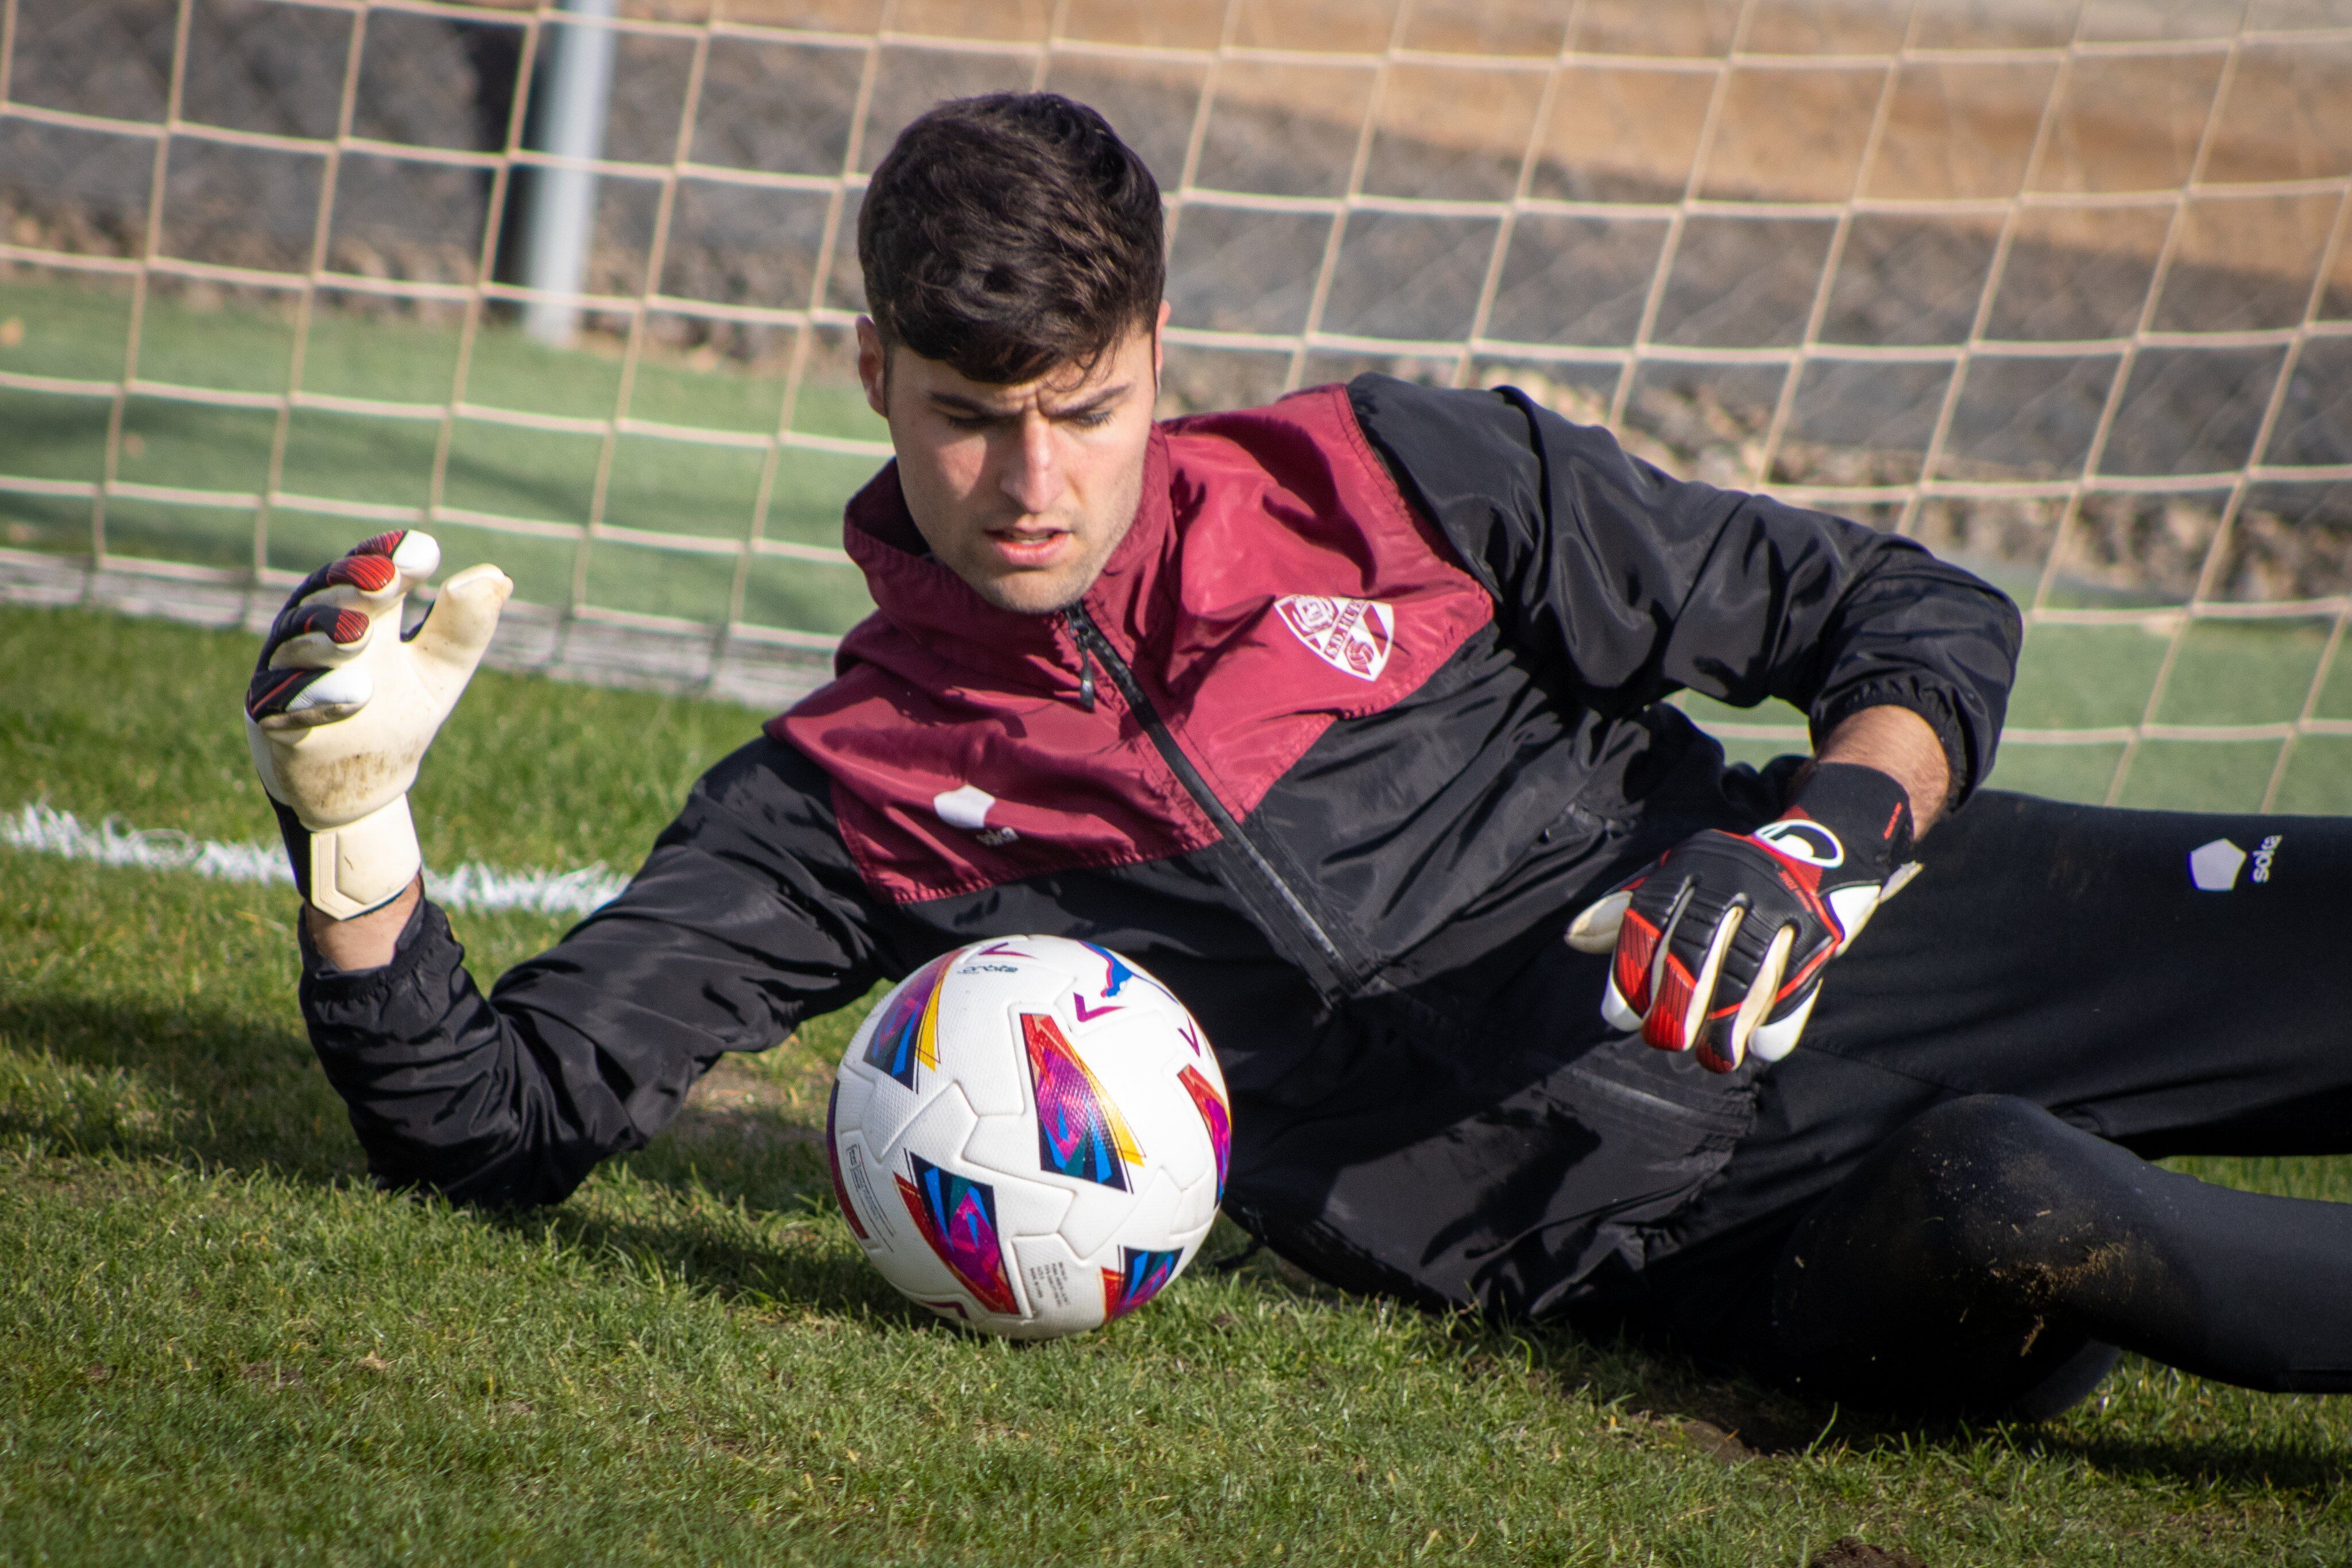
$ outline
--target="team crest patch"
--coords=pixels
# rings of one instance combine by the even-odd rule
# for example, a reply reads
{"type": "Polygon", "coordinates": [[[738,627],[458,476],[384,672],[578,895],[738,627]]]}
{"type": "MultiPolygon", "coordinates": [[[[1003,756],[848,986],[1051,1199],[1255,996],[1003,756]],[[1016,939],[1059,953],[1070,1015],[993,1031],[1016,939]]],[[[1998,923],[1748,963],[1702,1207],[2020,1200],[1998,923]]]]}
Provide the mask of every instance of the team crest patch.
{"type": "Polygon", "coordinates": [[[1304,644],[1334,667],[1366,682],[1376,680],[1383,671],[1393,646],[1394,612],[1387,604],[1371,601],[1309,595],[1288,595],[1276,601],[1276,607],[1285,623],[1304,644]]]}

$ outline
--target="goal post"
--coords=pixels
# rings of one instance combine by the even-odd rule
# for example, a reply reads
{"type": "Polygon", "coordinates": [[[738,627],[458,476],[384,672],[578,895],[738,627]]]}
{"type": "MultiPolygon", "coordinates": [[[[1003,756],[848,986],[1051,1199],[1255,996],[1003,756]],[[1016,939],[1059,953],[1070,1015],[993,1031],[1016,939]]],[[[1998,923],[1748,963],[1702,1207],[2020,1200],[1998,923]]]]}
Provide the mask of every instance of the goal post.
{"type": "MultiPolygon", "coordinates": [[[[2028,669],[2001,777],[2094,800],[2346,809],[2328,781],[2352,763],[2352,677],[2340,658],[2352,577],[2352,18],[2330,0],[640,0],[585,6],[363,0],[0,0],[0,570],[121,598],[165,575],[258,610],[338,539],[385,525],[436,528],[457,562],[498,556],[541,613],[517,620],[530,658],[767,696],[811,680],[866,601],[838,544],[838,505],[888,449],[854,388],[855,216],[868,170],[905,120],[944,96],[1041,86],[1097,104],[1155,168],[1170,205],[1169,413],[1252,401],[1373,368],[1452,386],[1512,382],[1675,472],[1822,507],[1910,536],[1991,576],[2028,607],[2028,669]],[[531,133],[542,61],[592,37],[612,74],[601,140],[531,133]],[[587,199],[577,280],[523,265],[523,185],[587,199]],[[517,322],[578,319],[572,349],[531,338],[517,322]]],[[[1796,718],[1697,707],[1737,750],[1801,743],[1796,718]]]]}

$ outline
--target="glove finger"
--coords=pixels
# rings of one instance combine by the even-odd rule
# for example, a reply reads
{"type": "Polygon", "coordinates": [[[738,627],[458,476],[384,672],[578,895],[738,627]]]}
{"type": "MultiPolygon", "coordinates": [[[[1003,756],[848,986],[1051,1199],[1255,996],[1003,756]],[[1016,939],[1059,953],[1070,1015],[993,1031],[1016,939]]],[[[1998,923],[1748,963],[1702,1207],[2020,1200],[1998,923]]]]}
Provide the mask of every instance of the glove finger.
{"type": "Polygon", "coordinates": [[[513,589],[512,581],[494,565],[481,564],[455,574],[442,588],[431,612],[408,640],[420,678],[442,707],[453,705],[488,647],[503,606],[513,589]]]}
{"type": "Polygon", "coordinates": [[[1761,1061],[1777,1061],[1786,1057],[1797,1045],[1820,994],[1817,982],[1805,990],[1793,1009],[1782,1019],[1759,1026],[1749,1041],[1749,1051],[1761,1061]]]}
{"type": "Polygon", "coordinates": [[[373,621],[363,610],[314,602],[295,607],[280,615],[262,658],[262,671],[293,668],[327,668],[348,663],[363,652],[373,621]]]}
{"type": "Polygon", "coordinates": [[[1735,909],[1742,914],[1735,932],[1722,950],[1721,960],[1699,1029],[1697,1044],[1701,1059],[1721,1064],[1717,1071],[1730,1071],[1741,1060],[1741,1040],[1734,1027],[1738,1015],[1751,995],[1772,945],[1788,926],[1775,926],[1769,915],[1741,895],[1734,900],[1735,909]]]}
{"type": "Polygon", "coordinates": [[[1801,1005],[1818,985],[1823,967],[1840,950],[1834,934],[1826,935],[1810,952],[1800,953],[1792,950],[1789,964],[1765,1019],[1768,1025],[1784,1020],[1801,1005]]]}
{"type": "Polygon", "coordinates": [[[292,591],[280,613],[279,621],[313,603],[362,608],[378,614],[437,570],[440,549],[430,536],[413,530],[394,530],[364,540],[342,556],[313,571],[292,591]]]}
{"type": "MultiPolygon", "coordinates": [[[[267,634],[256,671],[268,669],[282,643],[331,626],[334,612],[346,610],[368,622],[396,612],[405,593],[399,570],[384,557],[346,555],[312,572],[288,598],[267,634]]],[[[325,658],[296,660],[299,663],[330,663],[325,658]]],[[[363,646],[363,641],[349,643],[353,652],[363,646]]]]}
{"type": "Polygon", "coordinates": [[[430,535],[415,529],[401,529],[376,536],[354,548],[353,555],[379,555],[390,560],[411,588],[428,580],[439,569],[441,551],[436,540],[430,535]]]}
{"type": "MultiPolygon", "coordinates": [[[[1687,1018],[1691,995],[1696,977],[1692,961],[1678,955],[1676,948],[1691,940],[1699,922],[1690,907],[1698,890],[1687,882],[1681,888],[1655,946],[1655,954],[1647,972],[1647,1005],[1643,1009],[1643,1037],[1647,1043],[1663,1050],[1681,1051],[1689,1043],[1680,1031],[1687,1018]]],[[[1705,950],[1702,946],[1698,962],[1703,962],[1705,950]]]]}
{"type": "Polygon", "coordinates": [[[1565,935],[1566,943],[1579,952],[1594,955],[1611,953],[1617,945],[1622,922],[1638,883],[1611,893],[1585,908],[1573,919],[1565,935]]]}
{"type": "Polygon", "coordinates": [[[1795,937],[1794,928],[1784,925],[1776,931],[1732,1018],[1725,1024],[1717,1026],[1727,1030],[1727,1047],[1721,1055],[1735,1069],[1751,1050],[1754,1034],[1770,1010],[1780,992],[1795,937]]]}
{"type": "Polygon", "coordinates": [[[331,668],[304,667],[258,671],[249,686],[246,705],[247,716],[265,730],[307,727],[348,716],[363,706],[373,694],[373,677],[363,666],[347,665],[331,668]]]}
{"type": "Polygon", "coordinates": [[[1686,906],[1664,957],[1656,998],[1644,1020],[1644,1040],[1662,1050],[1685,1051],[1701,1042],[1723,965],[1748,912],[1743,904],[1726,908],[1711,926],[1700,925],[1698,918],[1686,906]],[[1684,956],[1694,925],[1706,935],[1695,966],[1684,956]]]}
{"type": "Polygon", "coordinates": [[[1643,1027],[1643,1015],[1632,1007],[1620,988],[1613,974],[1605,988],[1601,1006],[1601,1014],[1605,1021],[1612,1030],[1623,1034],[1639,1033],[1643,1027]]]}
{"type": "Polygon", "coordinates": [[[1726,898],[1701,877],[1693,875],[1682,884],[1675,919],[1662,941],[1653,972],[1652,1006],[1645,1009],[1644,1039],[1660,1049],[1684,1051],[1697,1043],[1710,1002],[1711,987],[1701,988],[1701,976],[1720,972],[1719,953],[1727,917],[1734,908],[1745,908],[1745,900],[1726,898]]]}
{"type": "MultiPolygon", "coordinates": [[[[1646,910],[1629,908],[1622,918],[1612,969],[1612,988],[1636,1019],[1649,1010],[1654,992],[1654,984],[1666,929],[1646,910]]],[[[1671,922],[1673,910],[1665,917],[1671,922]]]]}

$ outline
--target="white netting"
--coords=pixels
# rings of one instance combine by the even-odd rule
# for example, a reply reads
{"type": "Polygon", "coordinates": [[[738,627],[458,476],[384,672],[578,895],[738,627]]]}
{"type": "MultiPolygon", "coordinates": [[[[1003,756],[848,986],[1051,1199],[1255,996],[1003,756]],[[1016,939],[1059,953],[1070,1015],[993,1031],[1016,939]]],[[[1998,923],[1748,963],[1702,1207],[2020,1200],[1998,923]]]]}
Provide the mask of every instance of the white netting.
{"type": "MultiPolygon", "coordinates": [[[[539,8],[344,0],[0,0],[0,544],[93,562],[87,583],[166,573],[264,600],[362,528],[430,525],[457,562],[496,556],[550,612],[542,653],[582,647],[715,681],[764,654],[814,660],[865,604],[837,543],[837,504],[887,450],[851,388],[847,330],[861,302],[850,238],[866,172],[903,122],[940,96],[1041,84],[1097,104],[1159,172],[1171,206],[1170,411],[1251,401],[1371,366],[1459,385],[1511,380],[1677,469],[1896,528],[1989,572],[2030,605],[2029,683],[2010,741],[2029,784],[2129,800],[2167,768],[2205,775],[2204,799],[2294,803],[2297,770],[2352,738],[2352,677],[2336,674],[2352,570],[2352,0],[625,0],[609,23],[539,8]],[[518,334],[517,214],[535,170],[599,175],[583,347],[559,353],[518,334]],[[614,34],[617,64],[602,158],[541,153],[527,85],[559,36],[585,26],[614,34]]],[[[1793,740],[1790,716],[1763,724],[1709,715],[1736,741],[1793,740]]]]}

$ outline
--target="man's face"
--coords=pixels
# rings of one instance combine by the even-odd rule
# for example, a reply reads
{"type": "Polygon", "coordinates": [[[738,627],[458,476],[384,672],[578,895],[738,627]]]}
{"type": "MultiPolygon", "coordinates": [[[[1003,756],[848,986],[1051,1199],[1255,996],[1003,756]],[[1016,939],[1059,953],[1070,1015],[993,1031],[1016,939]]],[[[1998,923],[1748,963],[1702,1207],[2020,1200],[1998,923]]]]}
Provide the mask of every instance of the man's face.
{"type": "Polygon", "coordinates": [[[908,511],[935,556],[995,606],[1023,613],[1049,614],[1078,601],[1129,528],[1137,510],[1161,363],[1159,327],[1168,319],[1164,302],[1153,329],[1134,328],[1087,371],[1066,365],[1031,382],[1004,386],[971,381],[950,366],[898,347],[887,355],[870,319],[857,321],[860,373],[870,405],[888,422],[908,511]]]}

